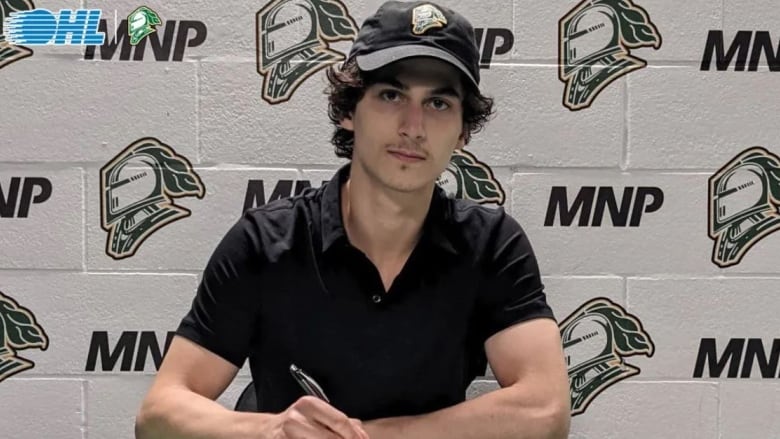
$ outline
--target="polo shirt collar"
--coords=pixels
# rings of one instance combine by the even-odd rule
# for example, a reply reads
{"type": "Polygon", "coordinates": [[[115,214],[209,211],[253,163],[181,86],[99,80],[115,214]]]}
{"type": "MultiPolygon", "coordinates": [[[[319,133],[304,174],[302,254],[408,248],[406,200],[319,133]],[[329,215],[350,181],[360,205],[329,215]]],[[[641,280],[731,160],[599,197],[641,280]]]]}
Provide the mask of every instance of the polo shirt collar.
{"type": "MultiPolygon", "coordinates": [[[[321,209],[322,252],[324,253],[338,241],[347,239],[341,211],[341,187],[349,178],[351,163],[347,163],[339,169],[327,184],[323,191],[321,209]]],[[[459,253],[448,231],[451,217],[451,205],[446,194],[442,188],[436,185],[427,217],[424,222],[422,240],[427,240],[433,244],[453,254],[459,253]]]]}

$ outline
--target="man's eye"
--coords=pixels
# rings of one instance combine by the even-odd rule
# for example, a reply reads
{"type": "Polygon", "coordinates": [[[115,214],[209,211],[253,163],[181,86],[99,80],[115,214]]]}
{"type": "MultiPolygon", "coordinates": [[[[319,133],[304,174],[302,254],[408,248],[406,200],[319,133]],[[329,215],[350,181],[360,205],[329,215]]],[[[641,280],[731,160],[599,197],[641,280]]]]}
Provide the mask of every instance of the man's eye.
{"type": "Polygon", "coordinates": [[[380,97],[385,100],[390,101],[394,101],[398,99],[399,97],[399,93],[395,91],[391,90],[385,90],[380,93],[380,97]]]}
{"type": "Polygon", "coordinates": [[[442,99],[434,99],[431,102],[431,104],[435,110],[445,110],[449,108],[449,103],[442,99]]]}

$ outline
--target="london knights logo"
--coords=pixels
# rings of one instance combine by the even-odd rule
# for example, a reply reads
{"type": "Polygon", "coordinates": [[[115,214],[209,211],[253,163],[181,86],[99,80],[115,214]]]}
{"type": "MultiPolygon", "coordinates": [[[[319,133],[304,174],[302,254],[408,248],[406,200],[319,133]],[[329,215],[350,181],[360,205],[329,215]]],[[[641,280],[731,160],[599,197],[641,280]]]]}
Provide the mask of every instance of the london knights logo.
{"type": "Polygon", "coordinates": [[[657,28],[651,21],[646,11],[631,0],[583,0],[559,21],[559,79],[566,84],[563,96],[563,105],[573,111],[587,108],[604,88],[620,77],[647,65],[646,61],[632,55],[631,49],[646,47],[660,48],[662,40],[657,28]]]}
{"type": "Polygon", "coordinates": [[[629,377],[640,373],[640,369],[625,362],[625,357],[637,355],[653,356],[654,346],[649,334],[643,329],[641,322],[635,317],[629,314],[619,305],[606,298],[596,298],[587,302],[576,310],[559,325],[568,369],[570,388],[572,415],[582,414],[594,399],[609,387],[629,377]]]}
{"type": "Polygon", "coordinates": [[[17,356],[20,350],[37,348],[44,351],[48,348],[49,340],[44,330],[36,321],[34,314],[29,310],[21,306],[12,298],[0,292],[0,382],[10,377],[35,366],[34,362],[17,356]]]}
{"type": "Polygon", "coordinates": [[[0,0],[0,68],[1,68],[13,62],[23,59],[32,55],[33,51],[26,47],[12,44],[7,41],[5,33],[7,30],[4,28],[6,20],[13,12],[29,11],[34,9],[35,7],[31,0],[0,0]]]}
{"type": "Polygon", "coordinates": [[[156,32],[156,27],[162,25],[162,20],[156,12],[147,6],[141,6],[129,14],[127,18],[127,31],[130,38],[129,43],[134,46],[139,44],[144,38],[153,33],[156,32]]]}
{"type": "Polygon", "coordinates": [[[115,259],[123,259],[134,255],[141,244],[156,231],[170,223],[189,216],[191,211],[174,203],[174,199],[183,197],[194,196],[202,199],[205,194],[205,186],[187,158],[178,154],[169,146],[154,138],[142,138],[128,146],[101,169],[101,226],[108,234],[105,253],[115,259]]]}
{"type": "Polygon", "coordinates": [[[346,59],[346,55],[330,48],[329,43],[345,40],[354,40],[358,31],[358,27],[354,19],[348,14],[346,6],[340,0],[274,0],[264,6],[256,15],[257,65],[258,73],[263,77],[262,98],[270,104],[277,104],[289,100],[297,88],[311,75],[331,65],[346,59]]]}
{"type": "Polygon", "coordinates": [[[472,200],[481,204],[495,203],[501,206],[505,201],[505,193],[489,166],[479,161],[474,155],[466,150],[455,150],[448,166],[437,180],[437,184],[444,189],[447,194],[454,198],[460,198],[472,200]]]}
{"type": "Polygon", "coordinates": [[[708,235],[714,242],[712,254],[712,262],[722,268],[739,264],[749,249],[764,238],[780,229],[780,215],[778,211],[780,204],[780,158],[764,148],[756,146],[742,151],[709,178],[708,202],[708,235]]]}

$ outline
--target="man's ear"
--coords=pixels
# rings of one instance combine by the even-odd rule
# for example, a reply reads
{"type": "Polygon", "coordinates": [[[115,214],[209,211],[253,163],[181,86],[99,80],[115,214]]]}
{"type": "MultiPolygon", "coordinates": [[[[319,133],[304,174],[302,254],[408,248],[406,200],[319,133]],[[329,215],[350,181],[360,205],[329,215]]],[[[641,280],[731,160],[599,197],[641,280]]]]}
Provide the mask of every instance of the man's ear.
{"type": "Polygon", "coordinates": [[[344,118],[339,122],[339,126],[349,131],[354,131],[354,124],[352,119],[350,114],[350,116],[344,118]]]}
{"type": "Polygon", "coordinates": [[[455,149],[461,149],[465,146],[466,140],[467,130],[466,132],[466,128],[465,124],[460,135],[458,138],[458,141],[456,145],[455,149]]]}

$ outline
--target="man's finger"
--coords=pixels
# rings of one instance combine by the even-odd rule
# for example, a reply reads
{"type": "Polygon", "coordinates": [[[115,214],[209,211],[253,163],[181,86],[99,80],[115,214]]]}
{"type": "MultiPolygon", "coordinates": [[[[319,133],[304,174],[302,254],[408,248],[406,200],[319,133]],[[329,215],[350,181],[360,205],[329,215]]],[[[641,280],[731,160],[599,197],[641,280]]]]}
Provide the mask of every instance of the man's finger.
{"type": "Polygon", "coordinates": [[[343,439],[341,436],[331,431],[321,424],[305,418],[302,414],[303,419],[299,422],[293,422],[286,424],[284,429],[283,429],[285,436],[294,439],[312,438],[333,439],[343,439]]]}
{"type": "Polygon", "coordinates": [[[343,437],[349,439],[367,437],[361,427],[355,424],[343,413],[324,401],[314,397],[312,397],[298,408],[306,417],[319,423],[343,437]]]}

